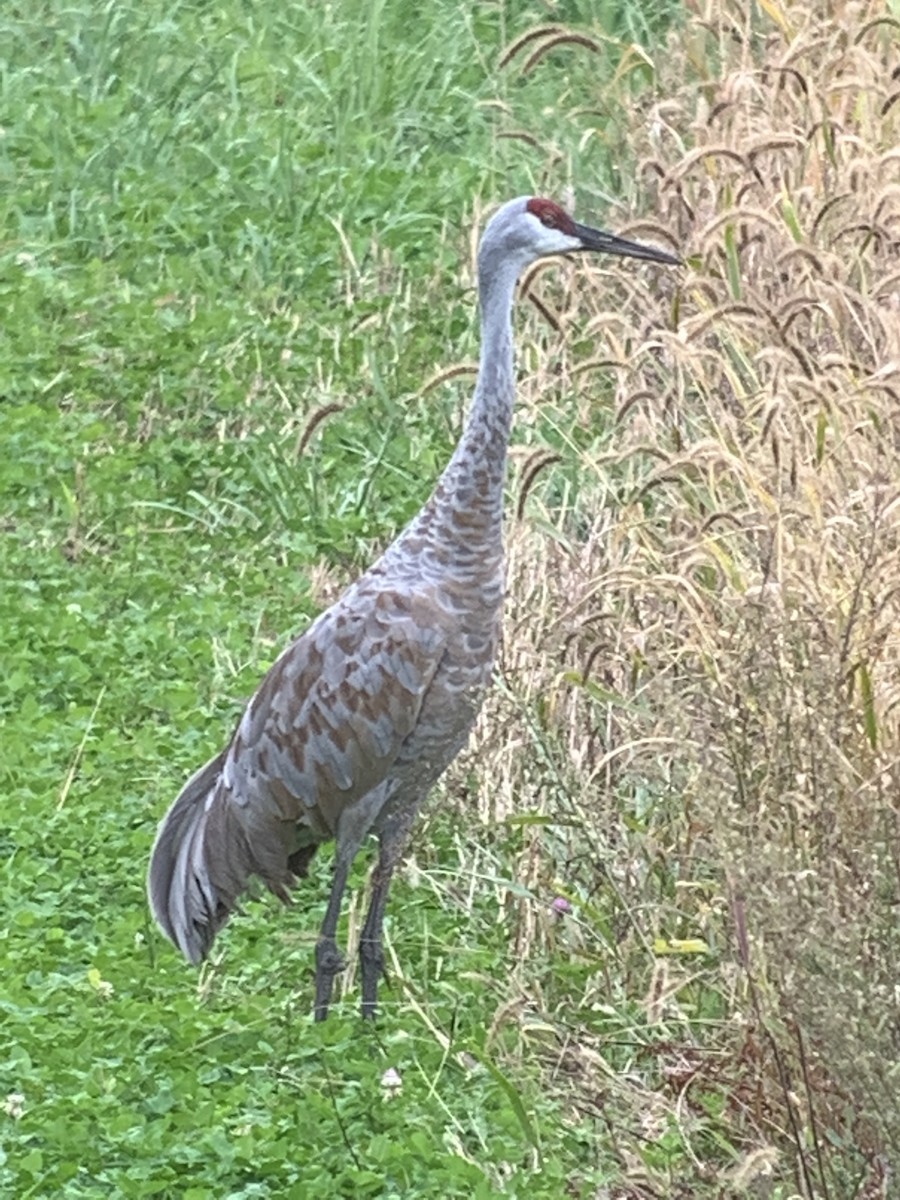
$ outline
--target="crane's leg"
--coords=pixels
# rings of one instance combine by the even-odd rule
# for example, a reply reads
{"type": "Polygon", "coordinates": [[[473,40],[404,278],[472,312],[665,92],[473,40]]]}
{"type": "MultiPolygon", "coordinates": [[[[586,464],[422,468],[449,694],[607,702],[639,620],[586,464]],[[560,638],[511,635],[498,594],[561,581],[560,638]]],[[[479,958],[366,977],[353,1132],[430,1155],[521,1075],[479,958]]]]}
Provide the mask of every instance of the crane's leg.
{"type": "Polygon", "coordinates": [[[372,898],[359,943],[362,999],[361,1009],[363,1017],[373,1018],[376,1013],[378,984],[384,970],[384,958],[382,942],[382,928],[390,884],[395,867],[406,845],[419,804],[416,803],[397,812],[379,833],[379,859],[372,878],[372,898]]]}
{"type": "Polygon", "coordinates": [[[343,969],[345,961],[336,944],[336,931],[350,867],[364,839],[371,829],[388,793],[388,781],[384,781],[359,801],[343,811],[338,822],[334,873],[331,891],[316,950],[316,992],[314,1014],[317,1022],[327,1018],[335,975],[343,969]]]}
{"type": "Polygon", "coordinates": [[[333,989],[334,978],[344,967],[345,961],[336,943],[336,930],[349,871],[356,849],[350,854],[339,851],[336,857],[332,887],[315,954],[316,962],[316,980],[314,1016],[317,1021],[323,1021],[327,1016],[333,989]]]}

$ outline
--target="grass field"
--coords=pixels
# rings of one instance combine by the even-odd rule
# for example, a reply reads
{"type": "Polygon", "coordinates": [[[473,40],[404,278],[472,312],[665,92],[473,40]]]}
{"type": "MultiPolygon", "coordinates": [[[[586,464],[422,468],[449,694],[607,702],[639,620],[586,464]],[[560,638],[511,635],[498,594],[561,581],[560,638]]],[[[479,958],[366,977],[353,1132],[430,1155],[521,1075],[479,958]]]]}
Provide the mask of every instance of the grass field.
{"type": "MultiPolygon", "coordinates": [[[[286,5],[45,1],[0,15],[0,416],[3,871],[0,943],[0,1192],[17,1197],[303,1197],[756,1198],[885,1196],[899,1169],[897,960],[900,955],[898,446],[900,401],[900,9],[828,0],[813,22],[799,4],[642,3],[286,5]],[[579,213],[685,253],[684,272],[559,263],[526,280],[518,321],[521,385],[510,486],[510,601],[499,681],[469,751],[437,790],[394,887],[388,921],[390,974],[378,1023],[361,1025],[354,968],[326,1025],[310,1019],[313,949],[328,889],[330,855],[323,854],[288,912],[268,898],[248,903],[198,977],[151,927],[142,888],[156,823],[186,777],[218,747],[273,657],[421,505],[459,433],[477,351],[471,232],[493,202],[529,190],[576,198],[579,213]]],[[[353,943],[365,905],[366,862],[359,861],[342,934],[353,943]]]]}

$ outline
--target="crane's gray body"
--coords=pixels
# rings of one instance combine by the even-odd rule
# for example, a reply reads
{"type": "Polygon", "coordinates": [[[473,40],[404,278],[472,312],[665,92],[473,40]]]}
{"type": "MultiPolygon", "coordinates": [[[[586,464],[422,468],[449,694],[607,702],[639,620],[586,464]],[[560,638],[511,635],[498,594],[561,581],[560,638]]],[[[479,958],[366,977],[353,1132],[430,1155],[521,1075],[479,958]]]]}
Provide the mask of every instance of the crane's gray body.
{"type": "MultiPolygon", "coordinates": [[[[378,833],[382,848],[376,895],[363,938],[380,944],[380,923],[390,875],[422,799],[466,742],[491,676],[499,638],[503,588],[502,508],[506,458],[515,393],[511,315],[516,281],[522,269],[540,255],[582,247],[582,238],[543,224],[529,210],[527,196],[504,204],[487,226],[478,255],[483,351],[473,404],[461,441],[427,504],[377,562],[281,654],[250,701],[227,748],[189,781],[161,824],[152,855],[148,887],[153,912],[165,932],[191,962],[201,961],[253,873],[284,898],[320,842],[337,839],[336,877],[322,938],[331,944],[347,868],[368,833],[378,833]]],[[[317,1011],[326,1012],[330,983],[317,999],[317,1011]]],[[[327,969],[339,969],[334,954],[327,969]]]]}

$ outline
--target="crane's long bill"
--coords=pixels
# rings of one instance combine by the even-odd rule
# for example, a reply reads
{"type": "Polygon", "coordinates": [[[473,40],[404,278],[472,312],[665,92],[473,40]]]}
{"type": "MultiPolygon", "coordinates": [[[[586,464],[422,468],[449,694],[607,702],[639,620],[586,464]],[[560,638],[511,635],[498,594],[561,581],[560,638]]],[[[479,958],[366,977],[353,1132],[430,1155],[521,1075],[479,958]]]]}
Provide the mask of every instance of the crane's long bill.
{"type": "Polygon", "coordinates": [[[582,242],[581,249],[634,258],[672,265],[680,265],[682,261],[679,257],[661,249],[649,245],[628,240],[613,234],[576,223],[574,223],[575,234],[582,242]]]}

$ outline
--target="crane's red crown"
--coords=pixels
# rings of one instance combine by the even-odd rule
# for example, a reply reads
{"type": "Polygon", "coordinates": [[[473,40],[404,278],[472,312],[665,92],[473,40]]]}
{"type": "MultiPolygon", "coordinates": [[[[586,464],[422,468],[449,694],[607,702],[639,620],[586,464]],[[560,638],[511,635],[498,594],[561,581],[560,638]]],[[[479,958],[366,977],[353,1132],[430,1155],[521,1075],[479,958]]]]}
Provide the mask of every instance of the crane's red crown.
{"type": "Polygon", "coordinates": [[[527,204],[527,211],[537,217],[545,227],[556,229],[571,236],[577,236],[573,220],[558,204],[548,198],[532,197],[527,204]]]}

